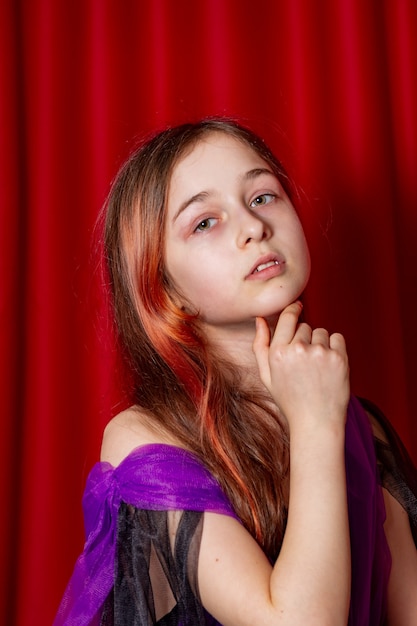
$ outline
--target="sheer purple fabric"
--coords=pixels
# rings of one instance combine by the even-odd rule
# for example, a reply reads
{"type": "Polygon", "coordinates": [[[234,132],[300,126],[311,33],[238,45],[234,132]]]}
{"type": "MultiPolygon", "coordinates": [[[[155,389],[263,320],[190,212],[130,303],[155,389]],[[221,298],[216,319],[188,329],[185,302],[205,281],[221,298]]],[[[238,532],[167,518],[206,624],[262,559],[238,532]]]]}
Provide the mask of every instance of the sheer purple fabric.
{"type": "MultiPolygon", "coordinates": [[[[179,448],[155,443],[136,449],[116,468],[106,463],[98,463],[93,467],[87,482],[83,503],[87,540],[82,554],[79,558],[53,626],[99,625],[104,604],[113,588],[116,553],[117,521],[121,503],[127,503],[139,509],[154,511],[179,510],[188,511],[208,511],[236,517],[229,502],[215,480],[192,454],[179,448]]],[[[382,494],[378,479],[373,437],[367,416],[357,398],[352,398],[349,405],[346,429],[346,464],[352,559],[352,587],[349,626],[381,626],[384,620],[386,592],[391,560],[383,528],[385,513],[382,494]]]]}
{"type": "Polygon", "coordinates": [[[135,449],[116,469],[107,463],[97,463],[93,468],[88,479],[83,500],[83,505],[87,540],[83,552],[79,558],[53,625],[99,625],[103,605],[113,586],[118,509],[123,501],[141,509],[150,510],[182,510],[207,511],[236,517],[230,504],[215,480],[195,457],[187,451],[169,445],[153,444],[135,449]]]}
{"type": "Polygon", "coordinates": [[[352,581],[349,626],[383,626],[386,609],[386,593],[391,564],[391,557],[383,527],[385,519],[385,507],[378,474],[373,436],[368,417],[357,398],[352,397],[349,405],[346,429],[346,468],[352,563],[352,581]]]}

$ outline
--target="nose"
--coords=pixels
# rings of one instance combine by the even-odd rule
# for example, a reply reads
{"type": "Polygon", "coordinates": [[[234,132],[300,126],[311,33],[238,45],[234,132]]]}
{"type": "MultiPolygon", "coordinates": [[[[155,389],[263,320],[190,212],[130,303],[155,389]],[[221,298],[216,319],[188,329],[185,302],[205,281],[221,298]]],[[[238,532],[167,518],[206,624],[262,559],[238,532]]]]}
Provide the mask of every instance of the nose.
{"type": "Polygon", "coordinates": [[[239,217],[239,224],[238,243],[239,247],[243,247],[252,241],[261,241],[265,239],[269,239],[272,233],[268,224],[258,215],[248,208],[243,208],[239,217]]]}

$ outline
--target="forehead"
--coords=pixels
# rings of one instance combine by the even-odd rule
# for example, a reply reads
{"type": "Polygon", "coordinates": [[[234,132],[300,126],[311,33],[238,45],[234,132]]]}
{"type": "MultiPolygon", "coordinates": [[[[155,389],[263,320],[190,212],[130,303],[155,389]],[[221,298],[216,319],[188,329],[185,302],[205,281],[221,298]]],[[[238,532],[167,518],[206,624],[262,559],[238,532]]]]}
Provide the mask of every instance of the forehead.
{"type": "Polygon", "coordinates": [[[267,167],[272,170],[267,162],[250,146],[242,140],[229,134],[217,131],[213,132],[202,137],[177,161],[172,170],[171,183],[175,183],[180,179],[185,178],[189,180],[194,176],[202,177],[226,170],[250,169],[254,167],[267,167]]]}

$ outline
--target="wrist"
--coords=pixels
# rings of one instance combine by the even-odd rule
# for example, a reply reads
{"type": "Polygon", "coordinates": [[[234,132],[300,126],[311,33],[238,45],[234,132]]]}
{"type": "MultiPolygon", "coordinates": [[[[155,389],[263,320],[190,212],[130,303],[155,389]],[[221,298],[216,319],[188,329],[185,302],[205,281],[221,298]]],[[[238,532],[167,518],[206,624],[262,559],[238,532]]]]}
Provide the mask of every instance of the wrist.
{"type": "Polygon", "coordinates": [[[322,459],[338,457],[344,449],[345,441],[345,420],[341,420],[323,421],[318,423],[312,422],[308,423],[304,422],[293,423],[289,426],[290,452],[293,459],[299,457],[304,458],[322,459]]]}

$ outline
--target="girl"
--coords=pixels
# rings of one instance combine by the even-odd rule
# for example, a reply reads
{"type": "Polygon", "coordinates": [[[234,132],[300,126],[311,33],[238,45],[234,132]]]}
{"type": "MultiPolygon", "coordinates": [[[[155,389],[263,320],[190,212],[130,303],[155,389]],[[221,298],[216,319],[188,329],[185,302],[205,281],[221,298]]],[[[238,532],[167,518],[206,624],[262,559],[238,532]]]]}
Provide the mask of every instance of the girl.
{"type": "Polygon", "coordinates": [[[133,406],[112,419],[104,433],[101,462],[91,472],[84,497],[87,540],[58,614],[55,624],[179,625],[220,624],[234,626],[283,624],[376,626],[387,623],[401,626],[417,624],[417,560],[415,546],[417,506],[415,472],[400,442],[375,407],[350,396],[348,359],[343,337],[300,321],[302,306],[299,299],[309,279],[310,261],[304,234],[292,201],[291,185],[280,163],[257,136],[232,121],[213,119],[165,130],[140,148],[123,167],[114,184],[107,204],[106,251],[118,328],[134,379],[133,406]]]}

